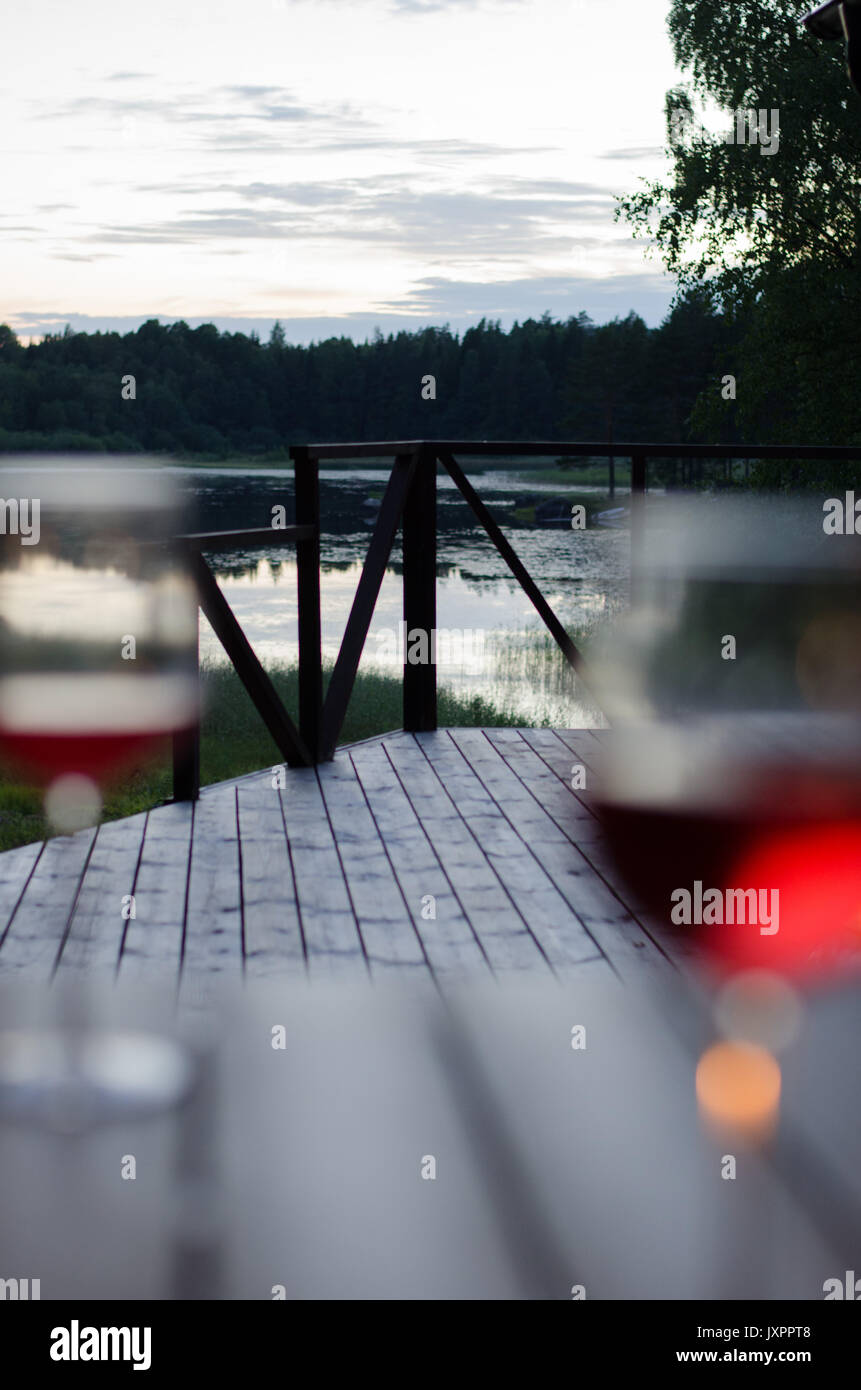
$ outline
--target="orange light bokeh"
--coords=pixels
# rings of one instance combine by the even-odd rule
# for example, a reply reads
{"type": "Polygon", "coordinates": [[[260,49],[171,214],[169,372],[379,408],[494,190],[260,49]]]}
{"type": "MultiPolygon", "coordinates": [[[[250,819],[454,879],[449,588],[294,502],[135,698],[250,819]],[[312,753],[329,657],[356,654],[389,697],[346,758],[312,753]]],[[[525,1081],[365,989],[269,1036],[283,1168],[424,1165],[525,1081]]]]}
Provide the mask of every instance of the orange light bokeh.
{"type": "Polygon", "coordinates": [[[778,1119],[781,1087],[781,1072],[778,1063],[768,1050],[747,1043],[723,1041],[712,1045],[701,1057],[696,1072],[696,1091],[701,1113],[710,1127],[724,1134],[761,1143],[773,1133],[778,1119]]]}

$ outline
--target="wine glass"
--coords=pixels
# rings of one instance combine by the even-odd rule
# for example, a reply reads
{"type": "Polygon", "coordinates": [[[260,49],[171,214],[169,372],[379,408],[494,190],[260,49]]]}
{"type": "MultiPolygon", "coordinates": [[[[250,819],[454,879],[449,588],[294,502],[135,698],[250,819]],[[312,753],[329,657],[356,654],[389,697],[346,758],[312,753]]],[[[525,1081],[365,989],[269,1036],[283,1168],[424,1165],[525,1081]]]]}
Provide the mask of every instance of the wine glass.
{"type": "MultiPolygon", "coordinates": [[[[136,459],[84,460],[13,458],[0,474],[0,757],[13,772],[44,789],[46,817],[54,830],[64,834],[98,822],[105,786],[178,733],[192,729],[198,721],[197,606],[195,590],[172,538],[187,527],[178,492],[165,471],[136,459]]],[[[60,1018],[56,1027],[16,1030],[0,1034],[0,1114],[71,1128],[175,1102],[187,1085],[188,1061],[179,1048],[158,1037],[91,1027],[85,1018],[60,1018]]]]}
{"type": "Polygon", "coordinates": [[[177,493],[164,471],[113,459],[110,466],[73,465],[62,459],[0,469],[0,502],[6,522],[0,541],[0,756],[28,779],[45,787],[45,812],[55,829],[66,832],[98,820],[105,783],[162,746],[168,736],[193,727],[198,717],[197,608],[193,586],[169,540],[181,529],[182,511],[177,493]]]}
{"type": "Polygon", "coordinates": [[[645,530],[636,604],[596,654],[593,675],[612,727],[600,803],[614,853],[624,873],[657,917],[696,938],[717,970],[766,969],[798,980],[838,973],[858,962],[861,943],[861,548],[856,537],[828,532],[822,496],[655,499],[645,530]],[[778,895],[779,922],[730,921],[717,901],[685,925],[683,890],[695,895],[754,890],[778,895]],[[682,907],[673,917],[671,894],[682,907]]]}

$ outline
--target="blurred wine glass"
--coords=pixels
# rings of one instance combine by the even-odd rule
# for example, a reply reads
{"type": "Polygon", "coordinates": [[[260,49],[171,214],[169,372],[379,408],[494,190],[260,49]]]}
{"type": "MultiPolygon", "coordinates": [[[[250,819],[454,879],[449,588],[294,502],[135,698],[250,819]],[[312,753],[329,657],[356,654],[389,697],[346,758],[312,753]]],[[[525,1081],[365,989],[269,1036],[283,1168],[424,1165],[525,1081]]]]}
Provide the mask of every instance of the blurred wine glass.
{"type": "MultiPolygon", "coordinates": [[[[53,830],[66,834],[98,821],[106,784],[163,747],[169,736],[193,729],[198,719],[198,623],[196,593],[172,538],[189,528],[177,490],[163,470],[137,460],[84,461],[11,459],[0,478],[0,759],[18,776],[44,789],[46,816],[53,830]]],[[[75,1131],[134,1110],[173,1104],[188,1066],[174,1045],[140,1033],[128,1035],[61,1017],[58,1026],[0,1034],[0,1114],[75,1131]]]]}
{"type": "Polygon", "coordinates": [[[192,728],[198,718],[197,609],[193,586],[168,540],[183,528],[183,510],[175,488],[163,471],[113,460],[110,466],[52,461],[0,469],[0,506],[4,507],[6,524],[0,540],[0,755],[25,778],[45,788],[45,811],[56,830],[70,830],[98,819],[104,783],[164,745],[167,736],[192,728]]]}
{"type": "Polygon", "coordinates": [[[646,522],[634,607],[606,638],[594,661],[594,679],[612,727],[599,799],[614,854],[625,875],[658,918],[671,929],[670,896],[677,889],[778,891],[780,929],[762,933],[755,922],[700,922],[682,928],[697,938],[718,970],[763,969],[804,978],[855,966],[861,945],[861,544],[857,536],[826,534],[821,496],[779,497],[656,499],[646,522]]]}

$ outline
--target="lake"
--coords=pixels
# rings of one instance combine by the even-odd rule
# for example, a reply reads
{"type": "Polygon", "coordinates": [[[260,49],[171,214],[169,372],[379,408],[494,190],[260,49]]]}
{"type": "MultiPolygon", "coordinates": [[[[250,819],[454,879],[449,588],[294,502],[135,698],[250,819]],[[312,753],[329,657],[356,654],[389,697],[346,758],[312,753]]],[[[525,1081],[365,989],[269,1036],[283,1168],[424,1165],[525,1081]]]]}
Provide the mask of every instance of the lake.
{"type": "MultiPolygon", "coordinates": [[[[438,681],[465,695],[479,694],[521,714],[525,724],[547,718],[563,727],[603,723],[556,649],[548,656],[542,636],[546,631],[528,599],[447,475],[438,477],[438,681]]],[[[630,556],[629,532],[592,523],[592,515],[610,506],[603,489],[538,481],[527,474],[500,470],[471,475],[476,487],[564,626],[575,636],[605,619],[627,603],[630,556]],[[530,517],[531,504],[568,494],[586,504],[589,523],[585,531],[536,524],[530,517]]],[[[337,654],[372,531],[376,508],[388,479],[388,469],[321,469],[321,592],[323,655],[332,660],[337,654]]],[[[293,548],[275,546],[222,552],[208,559],[232,608],[262,663],[297,661],[296,567],[293,548]]],[[[277,468],[174,468],[169,470],[196,508],[195,528],[208,531],[270,525],[273,506],[284,504],[289,524],[294,518],[292,473],[277,468]]],[[[361,665],[396,672],[403,659],[396,642],[402,615],[402,563],[399,537],[384,579],[361,665]]],[[[201,655],[209,661],[226,660],[216,637],[201,619],[201,655]]]]}

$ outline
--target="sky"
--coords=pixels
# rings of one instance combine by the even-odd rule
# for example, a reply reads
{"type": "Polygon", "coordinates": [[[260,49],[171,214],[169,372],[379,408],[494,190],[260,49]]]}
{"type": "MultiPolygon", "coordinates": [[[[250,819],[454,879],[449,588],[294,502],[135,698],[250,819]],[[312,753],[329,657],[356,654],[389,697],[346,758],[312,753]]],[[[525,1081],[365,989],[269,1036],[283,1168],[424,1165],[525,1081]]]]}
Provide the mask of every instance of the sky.
{"type": "Polygon", "coordinates": [[[614,197],[665,170],[663,93],[678,80],[666,31],[669,0],[241,0],[155,0],[119,7],[111,0],[30,0],[7,9],[2,31],[4,78],[0,109],[4,196],[0,205],[0,316],[25,340],[64,328],[131,330],[150,317],[267,335],[276,318],[297,344],[343,333],[355,338],[445,322],[458,333],[484,316],[509,324],[547,312],[559,319],[585,311],[598,323],[635,310],[651,325],[662,321],[674,284],[624,223],[614,223],[614,197]]]}

